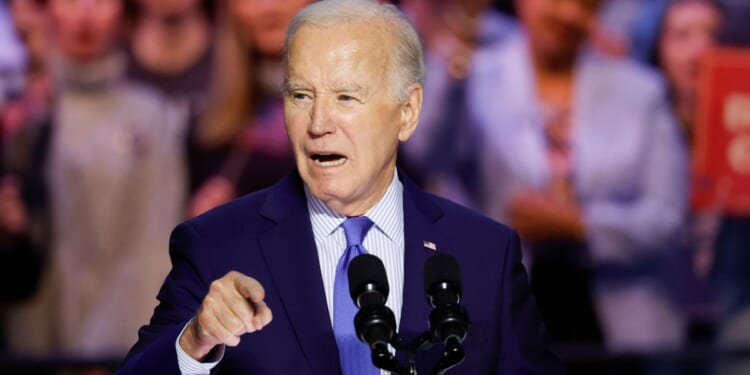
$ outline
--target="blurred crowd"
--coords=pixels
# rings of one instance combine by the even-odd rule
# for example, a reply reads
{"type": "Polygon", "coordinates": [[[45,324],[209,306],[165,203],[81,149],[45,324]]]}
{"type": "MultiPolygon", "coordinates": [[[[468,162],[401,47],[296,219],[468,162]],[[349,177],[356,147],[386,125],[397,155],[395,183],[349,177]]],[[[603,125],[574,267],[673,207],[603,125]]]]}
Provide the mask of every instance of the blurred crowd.
{"type": "MultiPolygon", "coordinates": [[[[403,0],[394,2],[409,15],[423,38],[427,73],[423,111],[417,133],[400,151],[400,167],[426,188],[518,229],[524,244],[524,256],[535,297],[553,345],[587,344],[615,353],[677,352],[696,342],[709,342],[719,348],[750,347],[750,219],[716,210],[696,211],[689,206],[691,149],[696,128],[697,84],[701,56],[717,45],[750,46],[750,3],[742,0],[403,0]]],[[[285,31],[292,14],[312,0],[5,0],[0,3],[0,324],[0,348],[7,356],[108,358],[124,356],[153,311],[157,291],[169,269],[168,235],[176,224],[239,196],[267,187],[295,168],[284,128],[281,92],[285,31]]],[[[631,368],[606,368],[601,365],[570,364],[570,374],[686,373],[675,361],[650,360],[631,368]]],[[[704,373],[750,374],[750,358],[715,361],[704,373]]]]}

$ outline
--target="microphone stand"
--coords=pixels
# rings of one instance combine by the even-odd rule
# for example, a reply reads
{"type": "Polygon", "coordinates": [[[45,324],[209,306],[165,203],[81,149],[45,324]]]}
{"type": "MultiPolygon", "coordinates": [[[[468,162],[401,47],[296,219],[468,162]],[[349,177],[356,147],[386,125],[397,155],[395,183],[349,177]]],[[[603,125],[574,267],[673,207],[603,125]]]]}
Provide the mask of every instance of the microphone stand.
{"type": "MultiPolygon", "coordinates": [[[[416,352],[428,350],[441,341],[436,340],[431,332],[427,331],[421,334],[417,339],[411,342],[407,342],[398,334],[394,336],[390,343],[396,350],[406,351],[408,358],[408,366],[402,365],[388,349],[386,344],[376,344],[371,348],[372,352],[372,360],[374,365],[379,368],[393,373],[399,375],[418,375],[416,364],[416,352]]],[[[452,337],[448,339],[444,350],[437,362],[433,367],[431,373],[433,375],[442,375],[448,370],[461,363],[465,358],[465,353],[460,340],[456,337],[452,337]]]]}
{"type": "Polygon", "coordinates": [[[460,364],[465,358],[465,354],[462,346],[457,337],[450,337],[448,340],[444,351],[435,365],[432,370],[432,375],[442,375],[448,370],[460,364]]]}
{"type": "Polygon", "coordinates": [[[381,343],[373,345],[371,355],[372,361],[375,366],[381,369],[400,375],[416,375],[416,372],[411,373],[411,369],[403,366],[399,362],[388,349],[387,344],[381,343]]]}

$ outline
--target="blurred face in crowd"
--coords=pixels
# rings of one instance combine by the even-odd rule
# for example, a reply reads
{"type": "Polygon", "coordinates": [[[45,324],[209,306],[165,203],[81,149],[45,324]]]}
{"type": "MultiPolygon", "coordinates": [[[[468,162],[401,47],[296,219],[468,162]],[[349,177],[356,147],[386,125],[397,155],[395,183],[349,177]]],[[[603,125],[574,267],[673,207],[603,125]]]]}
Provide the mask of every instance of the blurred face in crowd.
{"type": "Polygon", "coordinates": [[[701,55],[715,42],[723,16],[716,7],[704,1],[695,0],[677,3],[669,8],[665,16],[659,46],[659,56],[662,67],[669,81],[677,92],[689,95],[695,92],[698,72],[698,65],[701,55]]]}
{"type": "Polygon", "coordinates": [[[558,64],[569,65],[574,61],[579,48],[589,35],[602,0],[516,0],[518,15],[529,36],[534,55],[549,64],[558,65],[558,64]]]}
{"type": "Polygon", "coordinates": [[[88,62],[102,57],[113,48],[119,35],[123,6],[121,0],[50,0],[49,9],[55,29],[54,38],[62,53],[71,58],[80,62],[88,62]]]}
{"type": "Polygon", "coordinates": [[[383,36],[379,29],[368,23],[353,23],[326,28],[304,25],[299,29],[291,43],[287,63],[284,104],[286,125],[300,175],[313,194],[339,213],[350,216],[361,215],[381,198],[390,183],[394,172],[398,141],[406,141],[414,131],[421,106],[422,91],[419,85],[410,86],[408,100],[397,102],[390,84],[395,79],[383,79],[390,74],[388,67],[392,65],[388,46],[393,44],[390,36],[383,36]]]}
{"type": "Polygon", "coordinates": [[[193,9],[199,6],[199,0],[139,0],[139,5],[147,12],[153,15],[161,16],[165,16],[182,13],[188,10],[193,9]]]}
{"type": "Polygon", "coordinates": [[[250,47],[257,50],[263,55],[280,57],[282,53],[287,30],[289,23],[296,12],[313,0],[231,0],[231,12],[250,47]]]}
{"type": "Polygon", "coordinates": [[[26,0],[11,0],[9,8],[11,12],[15,31],[19,36],[25,47],[31,60],[35,62],[41,61],[44,57],[46,46],[46,20],[42,3],[38,1],[26,0]]]}

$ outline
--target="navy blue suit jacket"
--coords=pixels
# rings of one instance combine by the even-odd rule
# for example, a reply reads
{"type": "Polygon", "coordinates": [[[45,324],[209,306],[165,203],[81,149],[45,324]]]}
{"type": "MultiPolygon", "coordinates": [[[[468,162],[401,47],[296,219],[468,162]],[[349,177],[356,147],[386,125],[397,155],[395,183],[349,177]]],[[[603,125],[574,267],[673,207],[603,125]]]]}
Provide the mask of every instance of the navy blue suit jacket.
{"type": "MultiPolygon", "coordinates": [[[[268,189],[245,196],[179,225],[170,238],[170,254],[173,266],[158,295],[159,303],[149,324],[139,330],[139,340],[130,352],[119,374],[179,374],[175,345],[179,332],[196,313],[212,281],[234,270],[257,279],[266,289],[266,302],[273,312],[274,320],[261,331],[242,336],[240,346],[226,349],[224,358],[213,372],[221,374],[263,374],[328,375],[340,373],[337,346],[333,335],[321,277],[319,263],[301,179],[295,173],[268,189]]],[[[555,374],[561,372],[559,362],[546,346],[544,330],[532,297],[520,256],[519,240],[515,232],[506,227],[448,201],[423,192],[402,175],[404,192],[405,248],[405,279],[400,334],[410,340],[427,329],[427,320],[431,310],[423,290],[423,264],[434,251],[424,247],[423,240],[435,243],[438,251],[450,253],[456,257],[462,269],[464,292],[462,303],[468,310],[472,324],[465,343],[466,361],[449,374],[555,374]]],[[[416,357],[420,373],[427,374],[439,354],[439,347],[416,357]]]]}

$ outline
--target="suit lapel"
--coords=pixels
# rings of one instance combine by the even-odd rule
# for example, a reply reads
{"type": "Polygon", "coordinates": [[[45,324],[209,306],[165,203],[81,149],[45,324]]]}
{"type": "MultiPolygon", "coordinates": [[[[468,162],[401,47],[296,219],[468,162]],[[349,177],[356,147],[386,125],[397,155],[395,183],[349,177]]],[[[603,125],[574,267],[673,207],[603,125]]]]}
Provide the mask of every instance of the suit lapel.
{"type": "MultiPolygon", "coordinates": [[[[402,175],[402,180],[404,188],[404,212],[405,244],[404,286],[401,319],[399,326],[399,334],[408,341],[412,341],[422,333],[428,329],[428,320],[431,309],[424,292],[423,281],[423,268],[426,260],[435,253],[429,244],[425,247],[425,241],[433,243],[436,251],[448,252],[451,247],[447,234],[437,229],[435,225],[443,215],[442,211],[432,200],[429,196],[420,190],[407,177],[402,175]]],[[[407,362],[403,352],[398,355],[403,364],[407,362]]]]}
{"type": "Polygon", "coordinates": [[[292,328],[313,372],[317,374],[331,374],[340,373],[338,353],[330,322],[315,243],[301,181],[296,174],[284,180],[272,190],[260,213],[277,224],[262,235],[259,240],[262,252],[292,328]]]}

